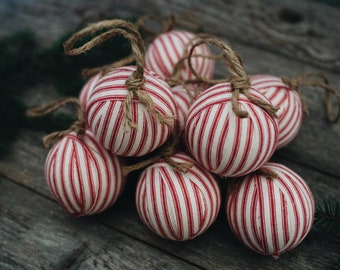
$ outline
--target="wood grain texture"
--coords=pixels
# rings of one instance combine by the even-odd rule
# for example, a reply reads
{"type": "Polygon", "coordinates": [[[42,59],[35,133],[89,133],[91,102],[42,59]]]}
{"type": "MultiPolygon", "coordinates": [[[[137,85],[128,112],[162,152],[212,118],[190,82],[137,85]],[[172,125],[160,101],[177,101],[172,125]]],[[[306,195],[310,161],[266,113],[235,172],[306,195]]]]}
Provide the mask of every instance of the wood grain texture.
{"type": "MultiPolygon", "coordinates": [[[[188,30],[202,31],[215,34],[227,41],[242,57],[246,71],[250,74],[269,74],[277,76],[294,76],[306,73],[322,73],[328,77],[333,87],[339,91],[340,79],[337,73],[340,69],[324,67],[324,62],[314,62],[313,57],[297,51],[288,54],[287,49],[295,43],[311,46],[315,43],[320,45],[320,50],[327,50],[333,53],[339,53],[334,44],[339,40],[340,31],[336,31],[339,26],[337,19],[340,15],[340,10],[329,6],[306,1],[301,1],[294,6],[291,0],[275,2],[268,0],[262,2],[258,1],[230,1],[221,3],[221,1],[203,2],[198,6],[194,0],[162,2],[149,0],[145,2],[135,1],[114,1],[103,0],[96,4],[92,1],[74,1],[70,4],[51,0],[46,3],[41,0],[19,1],[5,1],[0,7],[0,14],[4,19],[4,26],[0,31],[0,36],[28,27],[35,31],[43,44],[47,46],[66,31],[70,31],[79,25],[107,18],[129,18],[150,13],[167,15],[172,11],[178,15],[183,27],[188,30]],[[269,36],[263,37],[259,31],[256,23],[252,23],[254,19],[259,20],[263,17],[263,12],[268,9],[277,9],[287,6],[293,7],[305,13],[309,23],[309,27],[319,27],[325,34],[312,42],[308,39],[296,41],[287,38],[280,42],[274,37],[269,36]],[[267,40],[268,45],[271,41],[271,46],[256,44],[267,40]],[[242,38],[239,37],[242,32],[242,38]]],[[[310,110],[310,118],[304,121],[300,134],[290,145],[279,152],[286,157],[309,166],[314,166],[318,164],[317,169],[334,176],[340,175],[340,167],[334,157],[340,154],[340,146],[337,142],[340,131],[340,124],[329,124],[325,119],[325,96],[321,89],[303,88],[302,93],[310,110]]],[[[224,67],[218,66],[216,73],[216,77],[227,76],[224,67]]],[[[269,23],[270,27],[284,27],[284,22],[269,23]]],[[[335,55],[329,62],[334,65],[340,61],[335,55]]],[[[294,35],[298,39],[304,39],[304,35],[298,33],[294,35]]],[[[290,24],[291,28],[297,24],[290,24]]],[[[282,29],[278,33],[285,33],[282,29]]]]}
{"type": "MultiPolygon", "coordinates": [[[[8,201],[11,205],[16,204],[17,208],[13,211],[12,216],[23,214],[30,209],[40,209],[35,218],[44,217],[46,212],[57,211],[64,221],[55,225],[55,231],[58,226],[65,227],[69,223],[73,224],[79,231],[83,231],[83,227],[89,222],[99,223],[112,230],[148,244],[166,253],[207,269],[222,269],[227,265],[232,269],[251,269],[254,264],[264,269],[275,269],[289,265],[290,269],[315,269],[331,267],[340,258],[339,243],[330,239],[314,230],[308,236],[297,248],[281,256],[280,260],[274,260],[269,257],[260,256],[244,247],[232,234],[227,224],[225,213],[221,210],[217,220],[207,232],[196,239],[186,242],[175,242],[163,239],[151,232],[140,220],[136,210],[134,198],[138,173],[132,174],[129,179],[126,189],[115,205],[102,214],[82,219],[82,223],[63,212],[60,206],[52,202],[44,180],[42,163],[46,154],[46,149],[42,149],[39,134],[29,131],[24,131],[13,147],[20,150],[10,155],[0,162],[0,173],[20,185],[24,189],[32,190],[33,197],[41,197],[39,201],[28,205],[26,210],[26,199],[16,200],[13,195],[5,196],[4,202],[8,201]],[[24,178],[18,168],[27,173],[24,178]],[[32,158],[27,163],[27,154],[32,158]],[[21,204],[20,201],[25,201],[25,205],[21,204]]],[[[288,166],[302,176],[310,187],[317,203],[322,201],[325,197],[330,198],[338,198],[340,194],[336,178],[325,175],[314,170],[286,160],[279,156],[275,156],[274,160],[288,166]]],[[[76,256],[75,263],[87,266],[88,260],[83,259],[87,256],[79,258],[76,256]]],[[[223,196],[225,196],[225,183],[221,181],[223,196]]],[[[91,226],[98,227],[97,230],[102,230],[99,224],[91,226]]],[[[50,226],[42,219],[42,225],[50,226]]],[[[96,239],[95,234],[93,241],[101,241],[96,239]]],[[[79,235],[74,236],[78,241],[79,235]]],[[[5,192],[5,187],[1,191],[5,192]]]]}
{"type": "Polygon", "coordinates": [[[60,207],[45,197],[1,177],[0,182],[0,189],[1,193],[0,200],[1,211],[0,220],[2,227],[0,238],[1,243],[0,250],[0,269],[6,269],[101,269],[199,269],[192,265],[164,253],[146,244],[127,236],[87,218],[75,218],[62,212],[60,207]],[[24,204],[18,203],[17,198],[24,202],[24,204]]]}
{"type": "MultiPolygon", "coordinates": [[[[162,239],[154,234],[140,221],[135,206],[134,198],[137,174],[131,175],[126,189],[115,205],[100,215],[78,219],[68,216],[51,198],[43,174],[44,161],[48,150],[43,148],[41,142],[42,132],[22,130],[17,141],[12,145],[11,151],[0,163],[0,269],[137,269],[188,269],[192,268],[215,269],[253,269],[255,264],[258,269],[331,269],[340,259],[340,243],[313,229],[299,247],[285,254],[278,260],[258,255],[247,249],[230,233],[223,209],[215,223],[205,234],[189,242],[174,242],[162,239]]],[[[151,12],[164,15],[174,11],[185,29],[215,34],[230,42],[232,46],[242,57],[246,71],[250,74],[270,74],[278,76],[292,76],[304,73],[320,72],[326,75],[334,87],[339,89],[340,54],[337,45],[340,39],[339,9],[312,1],[272,0],[258,1],[220,1],[216,0],[206,1],[156,1],[152,0],[138,1],[104,0],[100,1],[80,0],[71,1],[41,0],[7,0],[0,3],[0,14],[3,26],[0,30],[0,37],[29,27],[37,34],[41,43],[48,47],[62,34],[84,24],[106,18],[131,18],[151,12]]],[[[324,92],[306,87],[302,92],[310,111],[310,117],[304,120],[302,129],[294,141],[274,155],[273,161],[285,164],[302,176],[309,185],[318,204],[324,199],[340,197],[339,177],[340,173],[340,147],[338,140],[340,133],[340,124],[329,124],[325,119],[324,92]]],[[[30,106],[39,105],[58,96],[50,85],[42,85],[28,90],[21,98],[30,106]]],[[[223,67],[219,65],[216,76],[221,77],[228,75],[223,67]]]]}
{"type": "Polygon", "coordinates": [[[307,0],[297,1],[291,0],[239,1],[233,0],[227,1],[211,0],[198,2],[194,0],[179,1],[175,0],[167,1],[156,1],[152,0],[140,1],[135,0],[127,1],[118,0],[114,1],[106,0],[97,1],[85,0],[77,0],[72,2],[48,0],[32,0],[28,1],[20,0],[13,1],[7,0],[0,5],[0,16],[3,20],[3,26],[0,31],[0,35],[4,35],[10,32],[25,28],[29,28],[38,33],[41,43],[50,44],[66,30],[70,30],[82,24],[106,18],[121,17],[131,18],[149,13],[164,15],[174,12],[177,16],[179,21],[188,29],[207,32],[213,34],[221,34],[230,40],[261,48],[292,59],[300,61],[335,72],[340,72],[340,53],[337,47],[340,37],[339,10],[334,7],[307,0]]]}

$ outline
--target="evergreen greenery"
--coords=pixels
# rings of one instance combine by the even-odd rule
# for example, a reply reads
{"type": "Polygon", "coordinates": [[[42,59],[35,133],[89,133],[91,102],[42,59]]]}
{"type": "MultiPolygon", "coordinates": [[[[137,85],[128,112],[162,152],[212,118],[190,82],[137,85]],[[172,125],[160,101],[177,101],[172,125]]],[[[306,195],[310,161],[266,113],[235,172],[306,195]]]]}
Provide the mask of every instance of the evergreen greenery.
{"type": "Polygon", "coordinates": [[[324,200],[323,203],[316,205],[314,226],[319,229],[328,234],[335,237],[334,239],[338,239],[336,237],[340,236],[340,201],[332,200],[324,200]]]}
{"type": "Polygon", "coordinates": [[[49,48],[41,48],[34,33],[27,31],[22,31],[0,40],[0,72],[1,76],[0,85],[0,124],[2,128],[0,142],[0,157],[6,154],[11,142],[15,139],[21,128],[26,127],[37,129],[42,129],[48,132],[65,128],[72,121],[65,115],[60,115],[52,117],[45,117],[37,119],[29,119],[25,117],[26,106],[24,101],[21,97],[22,93],[30,87],[40,84],[52,84],[62,96],[77,96],[81,88],[85,82],[81,75],[81,69],[89,67],[94,67],[113,62],[126,56],[130,53],[130,46],[126,40],[122,37],[116,37],[102,45],[95,48],[85,55],[81,55],[72,57],[65,55],[63,49],[63,44],[70,36],[73,31],[64,35],[60,38],[49,48]]]}

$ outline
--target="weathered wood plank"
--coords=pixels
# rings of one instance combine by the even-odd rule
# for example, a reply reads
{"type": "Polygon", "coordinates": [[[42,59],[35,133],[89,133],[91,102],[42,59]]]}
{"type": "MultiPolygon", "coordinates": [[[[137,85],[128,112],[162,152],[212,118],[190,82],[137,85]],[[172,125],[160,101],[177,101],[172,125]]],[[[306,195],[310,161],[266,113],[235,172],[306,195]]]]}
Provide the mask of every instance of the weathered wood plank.
{"type": "MultiPolygon", "coordinates": [[[[72,2],[67,9],[64,3],[51,1],[49,5],[39,0],[32,1],[9,1],[0,6],[0,14],[4,13],[5,23],[10,24],[12,19],[17,18],[18,24],[12,24],[2,28],[0,34],[8,33],[9,29],[14,31],[30,25],[36,31],[43,43],[51,42],[61,35],[64,31],[72,29],[81,22],[97,20],[117,16],[128,17],[134,14],[145,14],[150,11],[155,11],[159,14],[167,13],[172,10],[181,14],[187,21],[186,28],[194,27],[189,21],[196,17],[205,23],[204,31],[217,34],[224,39],[230,41],[232,46],[242,57],[246,71],[250,74],[266,73],[281,76],[293,76],[305,73],[323,73],[329,78],[332,85],[339,91],[340,79],[336,74],[322,71],[319,64],[317,68],[297,62],[299,53],[295,52],[290,59],[280,56],[281,50],[293,45],[295,41],[288,39],[279,46],[274,42],[275,50],[271,50],[264,46],[256,46],[249,40],[243,40],[233,37],[238,33],[245,33],[241,36],[252,37],[255,43],[273,39],[268,37],[264,38],[258,33],[257,24],[250,24],[251,20],[249,12],[254,13],[261,17],[261,7],[265,4],[265,8],[274,7],[271,1],[263,2],[254,1],[253,8],[244,9],[249,3],[241,1],[231,1],[227,3],[213,2],[208,5],[204,4],[194,6],[193,1],[186,1],[179,3],[175,1],[168,1],[166,10],[161,10],[165,3],[150,1],[142,4],[138,1],[129,2],[117,1],[114,5],[108,1],[102,1],[97,5],[92,1],[72,2]],[[226,19],[226,23],[222,25],[210,21],[215,20],[220,20],[222,15],[226,19]],[[243,20],[248,20],[249,24],[244,24],[243,20]],[[45,28],[40,24],[45,22],[45,28]],[[239,21],[234,17],[239,16],[239,21]],[[31,24],[27,23],[30,18],[31,24]],[[226,10],[220,13],[219,10],[226,10]]],[[[336,142],[340,132],[340,123],[332,125],[325,121],[325,97],[322,90],[305,88],[302,92],[310,109],[310,118],[305,120],[301,131],[297,138],[287,147],[279,151],[282,156],[311,167],[317,165],[317,169],[335,176],[340,175],[340,169],[339,162],[333,158],[340,154],[340,145],[336,142]]],[[[323,15],[327,14],[331,22],[335,21],[340,10],[314,3],[308,5],[303,1],[295,6],[311,15],[307,16],[309,24],[322,24],[317,20],[324,20],[323,15]]],[[[336,29],[339,24],[323,23],[323,31],[327,32],[331,37],[322,39],[327,43],[323,47],[327,49],[329,44],[338,39],[339,31],[332,31],[331,24],[336,29]]],[[[226,76],[224,69],[220,67],[217,71],[217,76],[226,76]]],[[[36,95],[44,96],[44,90],[40,91],[36,90],[29,93],[36,95]]],[[[297,42],[301,44],[312,44],[307,40],[297,42]]],[[[297,35],[297,38],[303,38],[303,35],[297,35]]],[[[337,62],[335,57],[331,62],[337,62]]],[[[278,27],[276,23],[273,27],[278,27]]],[[[32,103],[30,97],[28,101],[32,103]]]]}
{"type": "MultiPolygon", "coordinates": [[[[282,255],[280,260],[274,260],[268,257],[260,256],[245,248],[231,233],[228,227],[223,208],[216,222],[205,234],[191,241],[181,243],[165,240],[152,233],[140,220],[136,211],[134,199],[137,175],[131,175],[126,189],[119,200],[112,208],[97,216],[86,218],[83,222],[91,222],[96,221],[124,234],[140,240],[185,260],[208,269],[219,269],[227,266],[231,269],[251,269],[254,264],[264,269],[275,269],[289,265],[293,269],[317,269],[322,266],[329,267],[340,258],[339,243],[334,242],[323,235],[318,234],[317,231],[312,231],[302,244],[294,250],[282,255]]],[[[50,196],[43,177],[43,165],[46,150],[41,147],[39,134],[29,131],[23,131],[20,138],[13,146],[17,150],[0,162],[0,173],[12,180],[44,196],[50,196]],[[26,172],[24,177],[18,168],[26,172]],[[26,162],[29,155],[30,161],[26,162]]],[[[316,201],[320,203],[323,199],[336,198],[340,196],[337,179],[323,174],[295,163],[285,160],[280,157],[275,157],[275,160],[284,163],[302,176],[310,186],[316,201]]],[[[52,209],[58,208],[60,215],[67,216],[63,214],[60,207],[53,206],[52,209]]],[[[221,181],[223,193],[225,196],[225,182],[221,181]]],[[[70,223],[78,222],[66,217],[70,223]]]]}
{"type": "MultiPolygon", "coordinates": [[[[0,267],[9,269],[40,268],[44,265],[75,269],[138,267],[138,256],[146,256],[145,268],[164,268],[187,267],[184,261],[209,269],[253,269],[254,265],[262,269],[330,269],[340,258],[339,243],[313,231],[299,247],[276,260],[255,254],[242,246],[232,235],[227,225],[223,209],[215,224],[202,236],[192,241],[180,243],[164,240],[153,234],[139,220],[134,204],[135,177],[131,177],[126,190],[115,206],[100,215],[88,218],[76,219],[68,216],[54,203],[48,200],[50,196],[43,177],[43,165],[47,150],[42,148],[40,141],[42,133],[23,130],[18,141],[13,144],[11,153],[0,162],[0,175],[7,177],[0,180],[0,242],[5,244],[6,252],[0,251],[0,267]],[[59,230],[55,237],[44,230],[48,226],[52,232],[59,230]],[[42,247],[31,250],[27,248],[29,244],[42,247]],[[40,252],[44,255],[40,259],[36,255],[40,252]],[[14,241],[19,237],[20,246],[14,241]],[[26,240],[24,233],[32,237],[26,240]],[[8,179],[21,185],[11,184],[8,179]],[[139,249],[145,249],[145,253],[140,253],[139,249]],[[156,250],[163,250],[168,255],[156,250]],[[9,250],[12,255],[7,257],[9,250]]],[[[284,1],[289,8],[286,15],[282,15],[283,1],[202,1],[199,6],[196,1],[147,1],[95,1],[86,0],[69,2],[29,0],[3,1],[0,5],[0,15],[3,25],[0,36],[30,26],[37,34],[46,47],[67,30],[71,30],[79,24],[111,17],[127,17],[149,13],[166,14],[173,10],[185,24],[187,29],[199,30],[197,26],[204,25],[200,30],[218,35],[228,40],[242,57],[247,71],[251,74],[265,73],[281,76],[295,75],[308,72],[332,71],[325,72],[334,86],[340,85],[340,78],[334,73],[340,70],[339,52],[336,47],[340,36],[338,20],[340,12],[336,9],[307,1],[284,1]]],[[[275,159],[290,166],[309,183],[317,203],[326,198],[340,198],[339,178],[340,163],[337,159],[340,153],[340,146],[337,139],[340,134],[340,124],[330,125],[325,121],[324,94],[317,90],[305,89],[303,93],[310,108],[311,117],[305,120],[300,134],[290,145],[276,154],[275,159]]],[[[31,106],[57,96],[50,87],[48,97],[43,87],[32,89],[23,97],[31,106]]],[[[219,67],[217,75],[225,75],[224,70],[219,67]]]]}
{"type": "Polygon", "coordinates": [[[37,33],[42,44],[49,44],[67,30],[73,29],[80,24],[107,18],[122,17],[128,17],[150,13],[161,15],[167,15],[171,12],[176,13],[179,20],[189,28],[223,36],[233,41],[238,41],[245,44],[263,48],[274,53],[283,55],[292,59],[308,63],[314,66],[336,72],[340,72],[340,53],[337,46],[340,39],[339,9],[313,1],[304,0],[300,1],[286,0],[274,1],[270,0],[224,1],[213,0],[200,2],[194,0],[178,1],[156,1],[152,0],[142,1],[115,1],[103,0],[99,1],[81,0],[69,2],[63,1],[25,0],[8,1],[1,2],[0,9],[3,27],[0,31],[0,36],[26,28],[30,28],[37,33]]]}
{"type": "Polygon", "coordinates": [[[97,223],[90,219],[84,218],[75,218],[64,214],[60,208],[50,200],[27,189],[1,177],[0,182],[0,222],[1,226],[0,235],[0,269],[7,269],[127,269],[200,269],[179,259],[168,255],[146,244],[97,223]]]}

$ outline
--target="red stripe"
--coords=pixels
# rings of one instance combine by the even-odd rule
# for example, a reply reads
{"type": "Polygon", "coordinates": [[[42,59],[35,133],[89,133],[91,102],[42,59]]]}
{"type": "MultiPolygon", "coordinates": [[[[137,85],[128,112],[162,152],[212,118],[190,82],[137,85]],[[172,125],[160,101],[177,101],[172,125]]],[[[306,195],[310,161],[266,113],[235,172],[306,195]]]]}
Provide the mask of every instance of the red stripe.
{"type": "Polygon", "coordinates": [[[81,209],[81,213],[85,212],[83,201],[84,203],[84,201],[83,197],[77,195],[75,184],[76,181],[79,182],[80,190],[80,192],[84,190],[82,190],[83,185],[82,184],[84,180],[83,179],[79,164],[79,154],[75,145],[75,140],[74,142],[73,137],[70,141],[71,145],[72,143],[72,148],[71,159],[73,163],[70,169],[70,179],[72,191],[72,195],[77,203],[78,203],[79,208],[81,209]],[[77,173],[77,178],[73,177],[74,173],[75,170],[77,173]]]}
{"type": "Polygon", "coordinates": [[[278,252],[279,248],[278,232],[277,223],[277,216],[275,204],[275,194],[273,189],[274,189],[273,185],[273,181],[271,180],[266,179],[266,183],[268,187],[268,192],[269,192],[268,196],[269,198],[270,218],[270,222],[272,233],[272,239],[274,247],[274,254],[278,252]]]}
{"type": "MultiPolygon", "coordinates": [[[[61,186],[63,194],[65,198],[65,205],[70,213],[76,213],[77,211],[73,206],[70,200],[69,195],[67,192],[65,184],[66,183],[65,174],[69,174],[69,171],[66,171],[66,167],[65,162],[66,151],[68,147],[64,147],[62,150],[61,168],[61,186]]],[[[68,146],[69,142],[67,139],[67,144],[66,142],[65,146],[68,146]]]]}

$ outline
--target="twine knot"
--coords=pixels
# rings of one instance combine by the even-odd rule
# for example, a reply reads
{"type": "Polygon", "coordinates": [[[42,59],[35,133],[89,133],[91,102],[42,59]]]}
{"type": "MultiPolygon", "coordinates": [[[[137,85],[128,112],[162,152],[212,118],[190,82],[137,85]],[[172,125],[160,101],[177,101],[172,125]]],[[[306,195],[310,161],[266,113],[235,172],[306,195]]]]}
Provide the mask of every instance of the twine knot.
{"type": "Polygon", "coordinates": [[[134,96],[137,97],[138,95],[138,91],[143,87],[145,80],[143,74],[144,71],[137,67],[137,68],[126,81],[125,84],[128,90],[129,91],[133,92],[134,96]]]}
{"type": "Polygon", "coordinates": [[[231,87],[233,91],[238,90],[242,93],[243,93],[248,90],[251,86],[250,81],[250,79],[248,75],[245,75],[241,77],[236,77],[232,78],[231,85],[231,87]]]}

